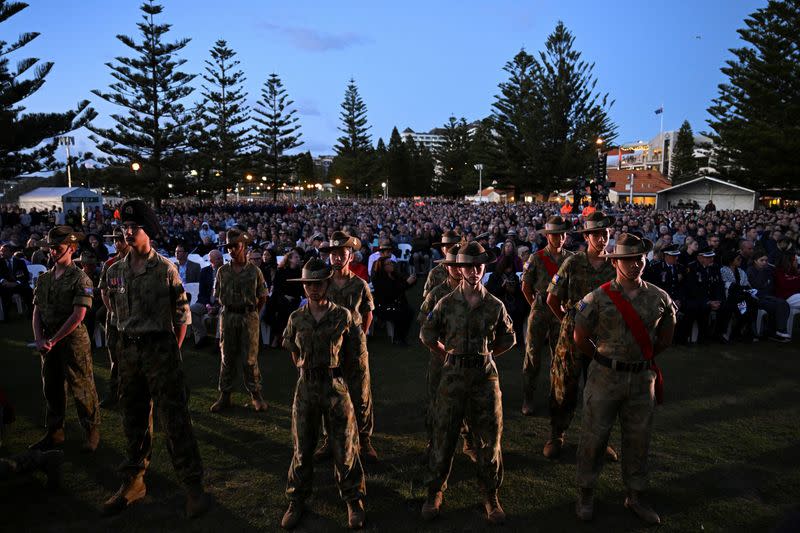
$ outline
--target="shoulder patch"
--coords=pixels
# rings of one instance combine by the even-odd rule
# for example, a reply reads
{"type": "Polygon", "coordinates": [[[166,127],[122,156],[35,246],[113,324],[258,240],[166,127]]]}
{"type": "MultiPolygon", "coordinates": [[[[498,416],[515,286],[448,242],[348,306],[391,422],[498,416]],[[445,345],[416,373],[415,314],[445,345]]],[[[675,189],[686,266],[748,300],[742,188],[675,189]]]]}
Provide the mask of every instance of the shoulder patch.
{"type": "Polygon", "coordinates": [[[586,308],[587,304],[583,299],[581,299],[578,304],[577,307],[578,312],[581,312],[586,308]]]}
{"type": "Polygon", "coordinates": [[[84,288],[84,293],[87,295],[92,296],[93,294],[94,289],[91,287],[88,287],[84,288]]]}
{"type": "Polygon", "coordinates": [[[557,284],[560,279],[560,276],[557,274],[555,274],[552,279],[551,281],[553,284],[557,284]]]}

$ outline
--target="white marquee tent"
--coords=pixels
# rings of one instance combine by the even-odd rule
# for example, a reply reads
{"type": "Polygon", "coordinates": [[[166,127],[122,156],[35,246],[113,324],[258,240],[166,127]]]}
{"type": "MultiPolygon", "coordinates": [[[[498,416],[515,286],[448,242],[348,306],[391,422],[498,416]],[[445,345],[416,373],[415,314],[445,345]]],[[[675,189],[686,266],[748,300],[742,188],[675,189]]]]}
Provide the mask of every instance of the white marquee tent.
{"type": "Polygon", "coordinates": [[[103,205],[103,199],[101,195],[89,189],[81,187],[41,187],[20,196],[18,202],[20,207],[29,210],[34,207],[38,210],[50,210],[52,206],[61,207],[66,214],[70,209],[77,213],[81,211],[82,204],[87,212],[103,205]]]}
{"type": "Polygon", "coordinates": [[[718,210],[755,210],[758,196],[755,191],[711,177],[704,176],[668,188],[658,192],[656,198],[656,210],[664,210],[673,208],[681,202],[688,203],[696,201],[703,209],[710,199],[718,210]]]}

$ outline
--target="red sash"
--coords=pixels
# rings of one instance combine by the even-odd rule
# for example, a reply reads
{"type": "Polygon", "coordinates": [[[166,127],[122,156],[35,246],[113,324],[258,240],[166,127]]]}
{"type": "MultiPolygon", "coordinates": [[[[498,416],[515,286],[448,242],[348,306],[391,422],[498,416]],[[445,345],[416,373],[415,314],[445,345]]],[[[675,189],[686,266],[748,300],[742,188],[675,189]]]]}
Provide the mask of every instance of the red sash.
{"type": "Polygon", "coordinates": [[[629,301],[624,298],[621,292],[611,290],[611,281],[601,285],[601,288],[610,299],[622,316],[627,326],[640,348],[644,356],[645,360],[651,361],[651,367],[656,374],[655,391],[656,400],[658,404],[663,404],[663,376],[660,369],[655,362],[652,343],[648,333],[640,317],[629,301]]]}
{"type": "Polygon", "coordinates": [[[548,273],[549,278],[552,279],[554,275],[558,273],[558,267],[545,253],[545,248],[537,252],[537,256],[541,259],[548,273]]]}

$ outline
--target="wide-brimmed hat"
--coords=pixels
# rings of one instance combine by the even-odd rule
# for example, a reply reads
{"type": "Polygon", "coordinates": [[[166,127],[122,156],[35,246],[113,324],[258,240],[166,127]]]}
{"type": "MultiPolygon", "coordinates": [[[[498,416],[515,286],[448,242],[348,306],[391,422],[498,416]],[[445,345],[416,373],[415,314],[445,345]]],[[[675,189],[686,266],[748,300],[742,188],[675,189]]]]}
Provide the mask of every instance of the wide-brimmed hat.
{"type": "Polygon", "coordinates": [[[333,275],[333,271],[326,262],[318,258],[310,258],[303,267],[302,270],[301,278],[288,279],[287,281],[294,282],[310,283],[324,281],[330,279],[333,275]]]}
{"type": "Polygon", "coordinates": [[[680,251],[680,246],[677,244],[672,244],[662,248],[661,252],[666,255],[673,256],[679,256],[681,252],[680,251]]]}
{"type": "Polygon", "coordinates": [[[604,253],[603,256],[607,258],[626,258],[637,257],[648,254],[653,248],[653,242],[647,239],[638,237],[632,234],[624,233],[616,240],[613,252],[609,253],[604,253]]]}
{"type": "Polygon", "coordinates": [[[326,252],[334,249],[343,248],[351,248],[356,249],[361,247],[361,243],[359,239],[351,236],[342,231],[335,231],[328,242],[320,246],[320,250],[326,252]]]}
{"type": "Polygon", "coordinates": [[[572,225],[570,221],[566,220],[562,217],[557,215],[549,217],[543,229],[539,230],[539,233],[544,235],[565,233],[571,230],[572,225]]]}
{"type": "Polygon", "coordinates": [[[75,262],[83,264],[92,264],[96,265],[98,262],[97,256],[93,253],[88,251],[83,251],[75,262]]]}
{"type": "Polygon", "coordinates": [[[152,208],[147,203],[140,199],[126,201],[120,208],[121,218],[121,223],[129,222],[133,222],[141,227],[152,240],[157,237],[161,230],[160,224],[157,216],[152,208]]]}
{"type": "Polygon", "coordinates": [[[53,227],[48,233],[45,246],[55,246],[64,243],[79,243],[86,237],[83,233],[74,231],[72,227],[64,225],[53,227]]]}
{"type": "Polygon", "coordinates": [[[451,246],[452,247],[448,250],[443,259],[433,261],[445,266],[449,265],[452,266],[456,264],[458,252],[463,245],[463,243],[458,243],[451,246]]]}
{"type": "Polygon", "coordinates": [[[103,238],[108,239],[124,239],[124,231],[122,227],[118,226],[113,229],[112,234],[107,235],[103,235],[103,238]]]}
{"type": "Polygon", "coordinates": [[[230,248],[236,244],[240,243],[244,243],[246,246],[252,243],[253,239],[251,235],[245,231],[237,228],[230,228],[226,233],[226,242],[225,247],[230,248]]]}
{"type": "Polygon", "coordinates": [[[574,230],[579,233],[586,233],[603,230],[614,226],[615,220],[614,218],[607,215],[601,211],[595,211],[586,217],[583,224],[583,229],[574,230]]]}
{"type": "Polygon", "coordinates": [[[448,264],[455,266],[465,266],[486,264],[490,264],[496,260],[496,253],[492,250],[487,250],[479,243],[474,241],[460,247],[454,262],[448,264]]]}
{"type": "Polygon", "coordinates": [[[462,240],[462,236],[453,230],[448,230],[442,234],[440,241],[432,243],[432,246],[452,245],[460,243],[462,240]]]}
{"type": "Polygon", "coordinates": [[[485,232],[480,234],[475,237],[475,241],[486,240],[488,241],[488,239],[491,234],[490,232],[485,232]]]}

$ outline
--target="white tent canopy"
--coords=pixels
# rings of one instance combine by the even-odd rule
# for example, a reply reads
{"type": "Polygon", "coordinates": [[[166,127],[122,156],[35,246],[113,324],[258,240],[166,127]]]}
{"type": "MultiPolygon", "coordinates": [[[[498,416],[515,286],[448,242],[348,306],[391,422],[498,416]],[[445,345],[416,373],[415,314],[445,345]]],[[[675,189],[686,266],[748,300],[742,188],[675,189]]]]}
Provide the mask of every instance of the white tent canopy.
{"type": "Polygon", "coordinates": [[[82,204],[87,212],[97,207],[102,207],[103,199],[101,195],[89,189],[81,187],[41,187],[20,196],[19,203],[20,208],[28,210],[34,207],[38,210],[50,210],[53,206],[60,207],[65,213],[71,210],[77,213],[81,211],[82,204]]]}
{"type": "Polygon", "coordinates": [[[755,210],[758,195],[755,191],[727,182],[715,178],[704,176],[662,190],[657,193],[656,210],[663,210],[676,207],[681,201],[685,204],[696,201],[702,209],[711,200],[718,210],[755,210]]]}

